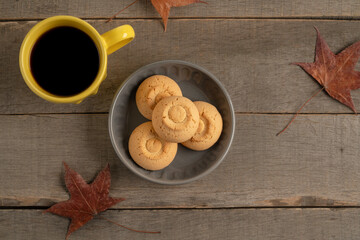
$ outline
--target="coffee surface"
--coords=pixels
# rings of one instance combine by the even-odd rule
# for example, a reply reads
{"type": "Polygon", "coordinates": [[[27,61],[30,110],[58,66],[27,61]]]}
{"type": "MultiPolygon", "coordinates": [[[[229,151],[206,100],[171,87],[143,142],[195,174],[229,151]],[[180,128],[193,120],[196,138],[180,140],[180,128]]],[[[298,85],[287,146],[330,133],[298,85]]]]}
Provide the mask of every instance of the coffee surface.
{"type": "Polygon", "coordinates": [[[53,94],[60,96],[68,96],[75,95],[87,89],[95,79],[99,69],[99,56],[97,48],[92,39],[85,33],[77,28],[69,27],[58,27],[48,31],[41,36],[33,47],[31,54],[30,65],[32,73],[37,83],[45,90],[53,94]]]}

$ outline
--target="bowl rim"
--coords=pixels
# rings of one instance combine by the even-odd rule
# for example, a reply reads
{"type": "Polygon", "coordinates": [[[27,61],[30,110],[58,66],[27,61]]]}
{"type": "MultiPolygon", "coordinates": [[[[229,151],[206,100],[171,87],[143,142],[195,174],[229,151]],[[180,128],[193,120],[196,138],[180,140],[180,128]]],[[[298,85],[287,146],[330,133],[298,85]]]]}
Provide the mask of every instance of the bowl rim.
{"type": "Polygon", "coordinates": [[[111,141],[113,147],[117,155],[120,160],[127,168],[138,176],[151,182],[160,184],[169,185],[177,185],[189,183],[193,181],[197,180],[207,175],[217,168],[223,160],[224,160],[230,149],[234,138],[236,121],[235,114],[232,102],[229,94],[226,89],[220,81],[210,72],[204,68],[198,65],[188,62],[181,60],[163,60],[148,64],[143,66],[138,69],[125,79],[118,89],[115,94],[112,102],[110,108],[108,119],[108,128],[111,141]],[[112,127],[112,120],[114,113],[115,105],[119,96],[125,87],[130,81],[134,76],[142,72],[144,68],[148,68],[157,65],[166,64],[164,63],[182,64],[196,69],[204,73],[210,77],[219,87],[223,92],[225,96],[227,103],[230,108],[231,125],[230,140],[222,154],[219,156],[217,161],[209,168],[200,174],[193,177],[182,180],[174,180],[168,181],[159,179],[155,179],[139,172],[134,169],[132,165],[126,160],[128,157],[123,155],[115,143],[114,131],[112,127]]]}

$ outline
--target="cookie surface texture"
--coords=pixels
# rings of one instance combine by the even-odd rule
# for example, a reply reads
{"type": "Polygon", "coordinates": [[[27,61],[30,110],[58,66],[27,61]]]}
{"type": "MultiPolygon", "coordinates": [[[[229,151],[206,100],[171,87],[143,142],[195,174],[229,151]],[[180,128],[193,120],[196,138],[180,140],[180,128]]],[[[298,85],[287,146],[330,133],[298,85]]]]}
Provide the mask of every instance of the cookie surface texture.
{"type": "Polygon", "coordinates": [[[183,96],[180,88],[176,82],[170,78],[166,76],[160,75],[154,75],[144,80],[140,85],[136,93],[136,103],[139,110],[142,115],[146,118],[150,120],[152,116],[152,112],[157,103],[166,97],[173,96],[183,96]]]}
{"type": "Polygon", "coordinates": [[[153,126],[155,130],[159,137],[167,141],[172,142],[180,143],[189,140],[193,136],[198,128],[199,122],[199,113],[196,107],[192,101],[187,98],[183,97],[172,96],[162,99],[156,106],[153,111],[152,120],[153,126]]]}
{"type": "Polygon", "coordinates": [[[185,147],[195,150],[199,151],[208,149],[215,144],[218,140],[222,132],[223,124],[222,118],[216,107],[206,102],[198,101],[194,102],[199,112],[200,117],[199,126],[194,136],[187,141],[182,143],[185,147]]]}
{"type": "Polygon", "coordinates": [[[178,144],[176,143],[171,143],[159,138],[159,137],[154,130],[151,122],[149,121],[138,126],[132,133],[129,140],[129,151],[131,156],[136,163],[143,168],[149,170],[158,170],[162,169],[166,167],[172,162],[175,157],[177,152],[178,144]]]}

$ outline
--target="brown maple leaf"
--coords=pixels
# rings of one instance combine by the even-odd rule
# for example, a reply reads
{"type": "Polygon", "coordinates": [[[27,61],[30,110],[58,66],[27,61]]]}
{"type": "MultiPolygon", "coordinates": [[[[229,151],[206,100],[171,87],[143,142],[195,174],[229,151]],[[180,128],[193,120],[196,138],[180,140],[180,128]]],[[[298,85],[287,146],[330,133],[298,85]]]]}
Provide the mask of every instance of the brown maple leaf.
{"type": "Polygon", "coordinates": [[[65,184],[71,196],[69,200],[58,203],[49,208],[44,212],[49,212],[72,219],[66,236],[66,240],[70,235],[70,234],[81,227],[99,213],[106,210],[110,207],[124,200],[123,198],[112,198],[108,196],[111,179],[110,174],[109,164],[102,170],[91,184],[87,184],[81,176],[81,175],[73,170],[64,162],[65,170],[65,184]]]}
{"type": "Polygon", "coordinates": [[[353,101],[350,94],[350,90],[354,90],[360,88],[360,72],[353,70],[360,56],[360,41],[353,44],[338,54],[336,55],[332,52],[327,44],[320,34],[317,28],[315,27],[317,35],[315,63],[292,63],[301,67],[317,81],[325,90],[330,96],[352,109],[356,113],[353,101]]]}
{"type": "Polygon", "coordinates": [[[158,11],[162,18],[163,19],[164,27],[165,32],[166,32],[167,26],[167,22],[170,12],[171,7],[176,7],[185,6],[194,3],[206,3],[206,2],[198,0],[151,0],[151,2],[157,11],[158,11]]]}
{"type": "MultiPolygon", "coordinates": [[[[164,26],[164,31],[166,32],[167,27],[167,23],[170,12],[171,7],[179,7],[184,6],[195,3],[203,3],[207,4],[207,2],[198,0],[151,0],[152,5],[154,6],[157,11],[161,16],[163,20],[164,26]]],[[[136,0],[130,4],[126,7],[121,10],[109,19],[108,21],[110,21],[114,18],[121,12],[129,7],[139,0],[136,0]]]]}
{"type": "Polygon", "coordinates": [[[351,109],[356,113],[356,110],[351,96],[350,91],[360,88],[360,72],[353,70],[360,56],[360,41],[357,42],[348,47],[338,54],[336,55],[332,52],[327,44],[320,34],[317,28],[315,27],[317,34],[315,53],[315,61],[312,63],[291,63],[301,67],[317,81],[323,88],[318,91],[303,104],[286,127],[276,135],[278,135],[285,131],[294,120],[303,107],[314,97],[321,91],[324,89],[331,97],[337,100],[351,109]]]}

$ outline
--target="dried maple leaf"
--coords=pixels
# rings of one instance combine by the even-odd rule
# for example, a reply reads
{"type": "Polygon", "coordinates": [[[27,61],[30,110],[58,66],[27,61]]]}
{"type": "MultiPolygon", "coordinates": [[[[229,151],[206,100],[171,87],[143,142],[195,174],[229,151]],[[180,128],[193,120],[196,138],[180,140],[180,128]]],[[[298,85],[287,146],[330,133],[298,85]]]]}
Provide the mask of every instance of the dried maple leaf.
{"type": "Polygon", "coordinates": [[[323,89],[333,98],[352,109],[356,114],[356,110],[351,96],[350,91],[360,88],[360,72],[353,70],[360,56],[360,41],[353,44],[338,54],[336,55],[332,52],[327,44],[320,34],[317,28],[315,27],[317,33],[317,37],[315,53],[315,61],[312,63],[292,63],[301,67],[317,81],[323,88],[314,94],[310,99],[306,101],[286,127],[282,131],[277,134],[278,135],[285,131],[305,105],[323,89]]]}
{"type": "Polygon", "coordinates": [[[332,97],[350,108],[356,113],[353,101],[350,94],[350,90],[354,90],[360,88],[360,72],[353,70],[360,56],[360,41],[353,44],[338,54],[336,55],[332,52],[327,44],[320,34],[317,28],[315,28],[317,32],[316,52],[315,61],[314,63],[292,63],[301,67],[316,80],[317,80],[319,84],[323,86],[327,93],[332,97]]]}
{"type": "MultiPolygon", "coordinates": [[[[196,0],[151,0],[152,5],[153,5],[162,18],[164,23],[164,31],[166,32],[167,27],[167,23],[170,12],[171,7],[177,7],[184,6],[195,3],[203,3],[208,4],[204,1],[196,0]]],[[[135,0],[134,2],[130,4],[126,7],[121,10],[109,19],[108,21],[110,21],[114,18],[121,12],[129,7],[139,0],[135,0]]]]}
{"type": "Polygon", "coordinates": [[[206,3],[206,2],[198,0],[151,0],[151,2],[157,11],[158,11],[162,18],[163,19],[165,32],[166,32],[167,26],[167,22],[169,15],[171,7],[176,7],[185,6],[194,3],[206,3]]]}
{"type": "Polygon", "coordinates": [[[111,179],[110,174],[109,164],[100,172],[92,184],[87,184],[82,177],[65,163],[64,162],[65,170],[65,184],[71,196],[69,200],[57,203],[45,211],[72,219],[66,236],[66,240],[70,235],[70,234],[81,227],[99,213],[106,210],[115,204],[125,200],[122,198],[112,198],[108,196],[111,179]]]}

